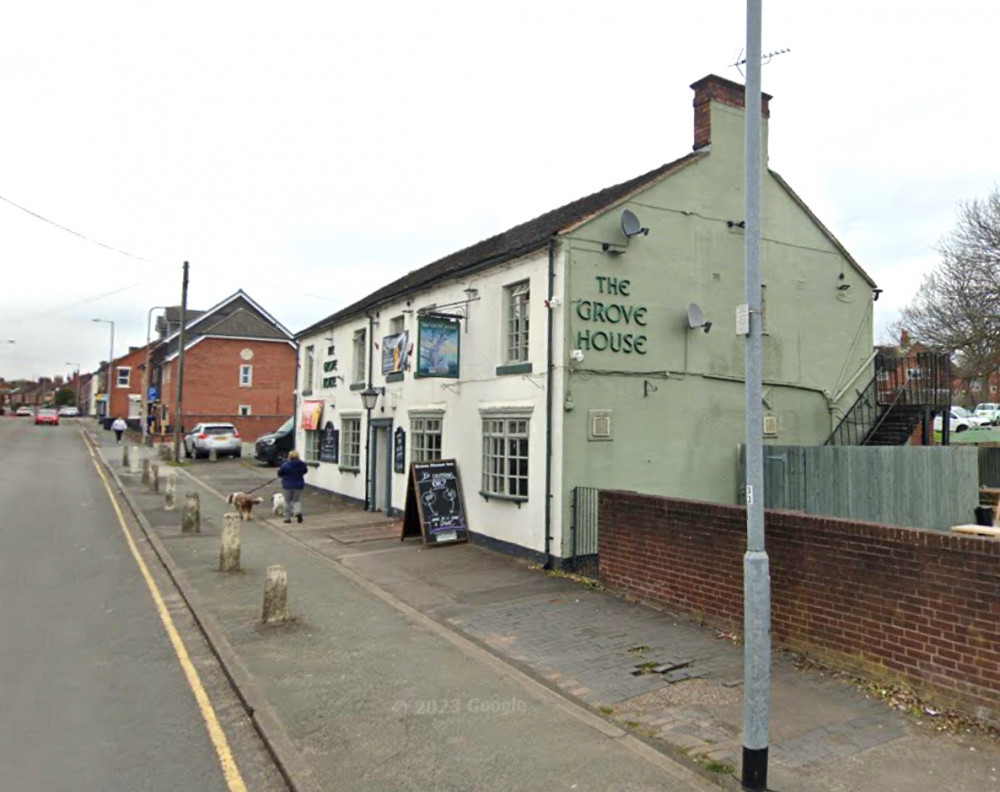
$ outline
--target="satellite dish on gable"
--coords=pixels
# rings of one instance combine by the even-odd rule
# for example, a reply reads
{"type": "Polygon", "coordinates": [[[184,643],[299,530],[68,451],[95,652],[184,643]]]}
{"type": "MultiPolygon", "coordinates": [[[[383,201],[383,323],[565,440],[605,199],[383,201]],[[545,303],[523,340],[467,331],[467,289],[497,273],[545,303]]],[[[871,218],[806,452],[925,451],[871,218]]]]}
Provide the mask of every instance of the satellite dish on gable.
{"type": "Polygon", "coordinates": [[[694,329],[702,328],[705,333],[709,332],[713,323],[706,320],[700,307],[695,302],[688,305],[687,318],[689,328],[694,329]]]}
{"type": "Polygon", "coordinates": [[[650,229],[642,227],[641,223],[636,215],[631,211],[625,208],[621,215],[621,220],[622,230],[627,239],[641,234],[648,235],[650,229]]]}

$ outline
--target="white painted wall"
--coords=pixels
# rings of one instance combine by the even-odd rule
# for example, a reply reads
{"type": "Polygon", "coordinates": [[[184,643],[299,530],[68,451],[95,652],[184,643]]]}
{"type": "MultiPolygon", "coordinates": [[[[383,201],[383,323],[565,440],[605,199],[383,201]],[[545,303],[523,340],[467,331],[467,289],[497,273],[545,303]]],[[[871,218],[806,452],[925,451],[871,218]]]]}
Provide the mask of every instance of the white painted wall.
{"type": "MultiPolygon", "coordinates": [[[[380,307],[373,335],[380,348],[382,336],[391,335],[390,319],[401,314],[413,348],[403,382],[387,382],[381,372],[381,348],[375,349],[372,385],[387,389],[371,414],[373,419],[392,418],[394,430],[402,425],[407,434],[407,463],[413,446],[409,417],[412,411],[443,410],[442,455],[457,460],[470,530],[539,552],[544,552],[546,416],[546,347],[548,250],[544,249],[520,259],[428,290],[380,307]],[[529,411],[529,500],[521,504],[480,496],[482,469],[482,409],[519,408],[529,411]],[[466,300],[465,288],[478,289],[478,300],[469,304],[460,339],[460,378],[416,378],[417,312],[432,305],[442,306],[466,300]],[[523,280],[530,281],[529,361],[533,370],[527,374],[496,375],[497,367],[503,364],[504,287],[523,280]]],[[[339,430],[343,416],[362,416],[361,469],[358,473],[343,471],[338,464],[322,463],[307,476],[310,484],[361,500],[365,499],[365,416],[359,393],[350,389],[353,369],[353,331],[368,327],[368,317],[358,317],[300,339],[300,361],[306,347],[315,347],[317,373],[310,398],[325,400],[323,423],[332,420],[339,430]],[[330,337],[335,348],[339,374],[346,378],[334,388],[321,388],[330,337]]],[[[558,495],[561,478],[553,465],[553,553],[560,553],[559,523],[562,499],[558,495]]],[[[392,506],[400,510],[405,506],[406,474],[392,474],[392,506]]],[[[562,422],[562,381],[557,375],[553,392],[556,437],[562,422]]],[[[555,321],[555,350],[563,350],[562,321],[555,321]]],[[[304,436],[300,429],[296,447],[304,449],[304,436]]],[[[441,308],[443,313],[459,313],[458,308],[441,308]]]]}

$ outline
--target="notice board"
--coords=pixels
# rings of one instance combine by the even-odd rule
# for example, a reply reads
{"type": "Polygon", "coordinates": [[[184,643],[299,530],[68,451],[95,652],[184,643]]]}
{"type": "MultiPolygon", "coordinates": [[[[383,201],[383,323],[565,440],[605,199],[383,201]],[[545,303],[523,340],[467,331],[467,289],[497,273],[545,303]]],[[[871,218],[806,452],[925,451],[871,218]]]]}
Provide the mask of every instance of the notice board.
{"type": "Polygon", "coordinates": [[[411,536],[421,536],[425,545],[437,545],[468,541],[468,529],[460,479],[455,460],[441,460],[430,462],[412,463],[410,467],[401,540],[411,536]]]}

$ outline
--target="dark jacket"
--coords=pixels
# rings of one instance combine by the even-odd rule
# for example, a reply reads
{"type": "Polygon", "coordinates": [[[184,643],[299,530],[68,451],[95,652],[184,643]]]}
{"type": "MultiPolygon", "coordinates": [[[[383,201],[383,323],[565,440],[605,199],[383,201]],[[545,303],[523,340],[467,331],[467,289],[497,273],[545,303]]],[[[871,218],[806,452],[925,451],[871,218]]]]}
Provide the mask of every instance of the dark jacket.
{"type": "Polygon", "coordinates": [[[308,466],[300,459],[290,459],[283,463],[278,470],[278,475],[282,480],[282,488],[292,490],[303,490],[305,484],[304,477],[308,471],[308,466]]]}

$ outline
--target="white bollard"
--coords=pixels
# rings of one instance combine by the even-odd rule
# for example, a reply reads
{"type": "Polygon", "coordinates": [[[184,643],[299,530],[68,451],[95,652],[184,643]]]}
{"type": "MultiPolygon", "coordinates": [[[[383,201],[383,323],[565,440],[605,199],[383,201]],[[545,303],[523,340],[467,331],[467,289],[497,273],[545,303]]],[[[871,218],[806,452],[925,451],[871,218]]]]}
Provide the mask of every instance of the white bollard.
{"type": "Polygon", "coordinates": [[[284,567],[279,565],[272,565],[267,568],[264,590],[262,621],[266,624],[272,624],[287,621],[287,573],[284,567]]]}
{"type": "Polygon", "coordinates": [[[172,450],[170,444],[166,443],[160,443],[158,451],[158,458],[163,461],[172,461],[172,450]]]}
{"type": "Polygon", "coordinates": [[[143,456],[143,451],[140,446],[132,445],[129,451],[129,463],[128,465],[130,474],[136,474],[140,472],[143,456]]]}
{"type": "Polygon", "coordinates": [[[219,561],[219,571],[224,572],[235,572],[240,570],[240,558],[241,518],[238,513],[225,513],[221,536],[221,543],[219,561]]]}
{"type": "Polygon", "coordinates": [[[150,477],[150,470],[151,464],[150,460],[144,458],[142,461],[142,474],[141,481],[142,485],[147,486],[149,485],[150,477]]]}
{"type": "Polygon", "coordinates": [[[218,454],[216,448],[212,447],[209,452],[209,461],[214,463],[218,461],[218,454]]]}
{"type": "Polygon", "coordinates": [[[172,511],[175,509],[175,495],[177,479],[177,472],[172,470],[167,475],[165,494],[165,510],[172,511]]]}
{"type": "Polygon", "coordinates": [[[200,533],[200,500],[198,492],[187,492],[186,499],[182,515],[181,528],[182,533],[200,533]]]}
{"type": "Polygon", "coordinates": [[[155,494],[159,494],[159,464],[154,462],[150,466],[150,476],[149,487],[151,492],[155,494]]]}

